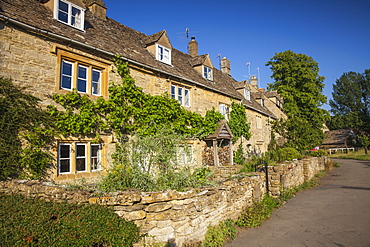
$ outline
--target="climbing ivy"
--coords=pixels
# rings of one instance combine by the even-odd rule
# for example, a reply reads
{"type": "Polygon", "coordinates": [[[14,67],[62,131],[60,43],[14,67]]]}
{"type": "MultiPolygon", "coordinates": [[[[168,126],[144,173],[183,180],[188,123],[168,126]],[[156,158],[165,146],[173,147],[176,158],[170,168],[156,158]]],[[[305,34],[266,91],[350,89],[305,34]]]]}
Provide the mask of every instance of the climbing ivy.
{"type": "MultiPolygon", "coordinates": [[[[204,117],[197,113],[187,110],[180,105],[177,100],[173,99],[167,94],[153,96],[145,93],[141,88],[136,86],[134,80],[130,75],[128,64],[119,56],[115,56],[114,61],[118,73],[123,80],[119,83],[111,82],[108,89],[109,95],[109,99],[105,100],[102,96],[94,101],[85,95],[81,95],[75,90],[64,95],[54,94],[53,99],[63,107],[64,111],[59,111],[56,106],[50,105],[49,110],[51,114],[56,120],[56,125],[62,134],[67,135],[91,135],[99,139],[99,135],[102,131],[109,132],[115,132],[118,137],[126,134],[130,134],[134,133],[140,136],[151,136],[155,135],[164,128],[168,128],[179,134],[202,139],[215,131],[220,120],[224,118],[222,114],[213,109],[207,111],[204,117]]],[[[232,131],[236,139],[242,136],[246,138],[250,138],[249,127],[245,113],[245,109],[242,104],[232,103],[231,119],[229,123],[232,131]]]]}
{"type": "Polygon", "coordinates": [[[241,137],[243,136],[244,138],[248,139],[252,136],[251,135],[250,131],[249,133],[250,127],[248,123],[246,114],[245,110],[245,106],[241,103],[240,104],[233,102],[232,105],[232,111],[230,112],[230,116],[229,125],[232,132],[234,136],[234,141],[236,141],[241,137]]]}
{"type": "Polygon", "coordinates": [[[212,133],[216,129],[218,121],[224,117],[214,109],[208,111],[205,117],[197,113],[187,110],[180,105],[177,100],[173,99],[167,94],[153,96],[143,92],[142,88],[136,86],[134,80],[130,75],[128,64],[122,60],[118,55],[114,59],[117,71],[123,80],[119,83],[111,82],[108,89],[109,95],[109,99],[105,100],[102,96],[94,101],[85,95],[81,95],[75,90],[63,95],[53,94],[52,98],[64,108],[63,112],[59,110],[53,105],[48,106],[50,113],[56,120],[56,125],[59,131],[64,135],[78,135],[93,136],[99,139],[99,135],[102,131],[109,132],[115,132],[118,137],[135,132],[138,136],[151,136],[157,134],[158,130],[165,128],[173,129],[175,133],[192,137],[202,138],[212,133]]]}

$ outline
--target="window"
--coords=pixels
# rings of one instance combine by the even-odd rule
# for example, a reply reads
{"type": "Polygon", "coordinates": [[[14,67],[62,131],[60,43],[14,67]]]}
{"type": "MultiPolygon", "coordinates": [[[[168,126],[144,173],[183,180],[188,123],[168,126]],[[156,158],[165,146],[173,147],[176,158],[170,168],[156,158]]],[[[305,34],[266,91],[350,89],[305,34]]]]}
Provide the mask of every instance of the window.
{"type": "Polygon", "coordinates": [[[86,93],[99,96],[101,95],[101,87],[102,69],[94,68],[90,65],[85,64],[81,64],[75,60],[74,62],[63,59],[61,65],[60,88],[62,89],[71,90],[75,87],[79,93],[86,93]]]}
{"type": "Polygon", "coordinates": [[[69,144],[60,144],[59,147],[59,163],[58,165],[59,169],[59,173],[70,173],[71,171],[71,145],[69,144]]]}
{"type": "Polygon", "coordinates": [[[100,144],[91,144],[91,149],[90,153],[91,157],[91,170],[101,170],[100,156],[100,152],[101,146],[100,144]]]}
{"type": "Polygon", "coordinates": [[[167,64],[171,64],[171,50],[163,46],[157,44],[156,46],[157,52],[157,60],[158,60],[167,64]]]}
{"type": "Polygon", "coordinates": [[[77,172],[86,171],[86,144],[76,144],[76,170],[77,172]]]}
{"type": "Polygon", "coordinates": [[[190,91],[189,89],[174,85],[171,85],[171,97],[178,100],[179,104],[183,106],[190,107],[190,91]]]}
{"type": "Polygon", "coordinates": [[[244,95],[245,99],[250,100],[250,91],[248,89],[244,89],[244,95]]]}
{"type": "Polygon", "coordinates": [[[203,66],[203,77],[209,80],[212,80],[213,78],[212,73],[212,69],[206,66],[203,66]]]}
{"type": "Polygon", "coordinates": [[[192,145],[188,144],[190,145],[184,146],[178,146],[177,153],[178,159],[178,163],[181,164],[186,164],[191,163],[193,158],[192,155],[193,150],[192,149],[192,145]]]}
{"type": "Polygon", "coordinates": [[[101,170],[101,144],[77,143],[59,143],[58,162],[58,170],[59,174],[75,173],[101,170]],[[90,148],[88,151],[88,146],[90,148]]]}
{"type": "Polygon", "coordinates": [[[64,23],[79,29],[83,30],[84,28],[84,9],[65,0],[57,0],[56,2],[55,9],[54,18],[64,23]]]}
{"type": "Polygon", "coordinates": [[[261,106],[264,107],[265,107],[265,100],[263,99],[261,99],[261,106]]]}
{"type": "Polygon", "coordinates": [[[227,120],[229,120],[230,116],[230,107],[224,104],[220,104],[219,107],[220,112],[224,117],[227,120]]]}

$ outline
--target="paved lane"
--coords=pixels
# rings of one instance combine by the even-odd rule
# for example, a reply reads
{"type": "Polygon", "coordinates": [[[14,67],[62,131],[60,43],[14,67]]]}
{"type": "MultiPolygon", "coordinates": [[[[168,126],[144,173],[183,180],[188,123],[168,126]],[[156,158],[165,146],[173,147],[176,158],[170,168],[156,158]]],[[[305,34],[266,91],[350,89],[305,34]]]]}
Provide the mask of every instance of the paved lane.
{"type": "Polygon", "coordinates": [[[301,192],[296,196],[288,201],[284,206],[274,211],[269,220],[265,221],[260,227],[244,230],[232,243],[228,243],[225,247],[250,247],[261,246],[265,247],[306,246],[340,246],[352,247],[363,246],[370,247],[370,162],[353,160],[335,159],[340,164],[340,168],[335,168],[330,172],[327,177],[320,179],[320,184],[317,188],[310,190],[301,192]]]}

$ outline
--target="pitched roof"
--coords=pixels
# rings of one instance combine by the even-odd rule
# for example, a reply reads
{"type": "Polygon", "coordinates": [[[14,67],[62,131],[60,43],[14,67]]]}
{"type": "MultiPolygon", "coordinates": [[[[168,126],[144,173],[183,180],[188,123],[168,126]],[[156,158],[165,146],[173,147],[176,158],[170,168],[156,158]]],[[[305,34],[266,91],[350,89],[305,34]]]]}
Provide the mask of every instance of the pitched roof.
{"type": "MultiPolygon", "coordinates": [[[[76,43],[88,46],[97,51],[103,51],[107,54],[117,54],[130,61],[167,74],[198,85],[225,95],[238,100],[243,100],[243,96],[235,90],[234,86],[236,80],[217,69],[213,68],[213,82],[203,78],[201,74],[194,70],[193,66],[205,61],[207,55],[202,55],[196,58],[193,57],[176,49],[172,49],[172,54],[171,65],[166,64],[159,61],[145,48],[146,44],[157,41],[166,31],[161,31],[155,34],[149,36],[126,26],[108,17],[104,20],[96,17],[87,9],[85,13],[85,32],[64,24],[53,18],[53,12],[43,4],[36,0],[0,0],[0,19],[4,19],[19,25],[23,23],[33,28],[36,35],[40,35],[52,37],[54,42],[65,42],[76,43]],[[64,38],[64,41],[58,40],[57,36],[64,38]]],[[[242,101],[252,109],[256,109],[263,114],[269,115],[273,114],[255,103],[256,102],[242,101]]]]}
{"type": "Polygon", "coordinates": [[[355,135],[352,129],[340,129],[338,130],[334,130],[325,132],[325,137],[323,143],[323,145],[336,145],[345,144],[349,136],[355,137],[355,135]]]}
{"type": "Polygon", "coordinates": [[[233,137],[231,130],[228,125],[226,120],[221,120],[218,124],[218,126],[214,133],[206,137],[205,140],[213,140],[226,139],[230,140],[234,138],[233,137]]]}

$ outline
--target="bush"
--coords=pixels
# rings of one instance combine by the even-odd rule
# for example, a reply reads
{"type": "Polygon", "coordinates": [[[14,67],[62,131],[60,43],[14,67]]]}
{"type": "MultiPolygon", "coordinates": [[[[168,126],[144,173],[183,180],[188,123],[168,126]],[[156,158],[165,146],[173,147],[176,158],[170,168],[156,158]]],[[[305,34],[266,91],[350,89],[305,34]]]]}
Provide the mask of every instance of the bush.
{"type": "Polygon", "coordinates": [[[298,150],[293,148],[284,148],[277,150],[277,154],[278,160],[275,161],[290,161],[292,160],[300,157],[300,154],[298,150]]]}
{"type": "Polygon", "coordinates": [[[328,155],[327,151],[320,149],[318,150],[312,151],[310,152],[310,156],[316,157],[320,157],[328,155]]]}
{"type": "Polygon", "coordinates": [[[261,224],[265,219],[269,217],[273,210],[275,208],[280,206],[280,202],[279,200],[269,196],[270,195],[267,195],[259,202],[254,203],[253,205],[249,207],[241,214],[236,222],[236,225],[242,227],[248,227],[253,228],[261,225],[261,224]]]}
{"type": "Polygon", "coordinates": [[[234,221],[233,221],[229,219],[224,221],[220,222],[218,226],[209,226],[202,246],[205,247],[219,247],[223,246],[226,241],[234,239],[236,235],[236,229],[234,225],[234,221]]]}
{"type": "Polygon", "coordinates": [[[116,215],[112,210],[96,204],[86,206],[73,204],[49,202],[33,199],[27,199],[20,195],[8,195],[0,194],[0,242],[2,246],[130,246],[140,240],[139,229],[133,222],[128,222],[116,215]]]}

